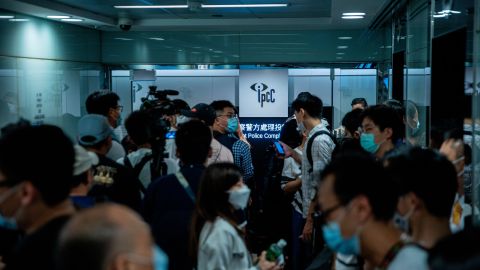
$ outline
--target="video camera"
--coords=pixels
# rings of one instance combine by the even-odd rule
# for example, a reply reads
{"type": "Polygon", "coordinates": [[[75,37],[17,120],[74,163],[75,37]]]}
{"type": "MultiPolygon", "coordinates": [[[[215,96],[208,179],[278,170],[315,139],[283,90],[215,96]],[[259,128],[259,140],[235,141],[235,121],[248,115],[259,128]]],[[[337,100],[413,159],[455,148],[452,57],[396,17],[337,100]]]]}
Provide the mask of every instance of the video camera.
{"type": "Polygon", "coordinates": [[[151,168],[152,180],[161,175],[165,175],[168,170],[164,161],[165,143],[165,135],[170,129],[170,125],[169,121],[165,119],[165,116],[175,114],[175,105],[168,99],[167,95],[177,95],[180,93],[175,90],[157,90],[157,86],[153,85],[149,87],[149,91],[146,97],[142,98],[142,104],[139,110],[146,110],[150,115],[152,120],[150,129],[150,133],[154,135],[149,139],[152,146],[152,159],[151,168]]]}

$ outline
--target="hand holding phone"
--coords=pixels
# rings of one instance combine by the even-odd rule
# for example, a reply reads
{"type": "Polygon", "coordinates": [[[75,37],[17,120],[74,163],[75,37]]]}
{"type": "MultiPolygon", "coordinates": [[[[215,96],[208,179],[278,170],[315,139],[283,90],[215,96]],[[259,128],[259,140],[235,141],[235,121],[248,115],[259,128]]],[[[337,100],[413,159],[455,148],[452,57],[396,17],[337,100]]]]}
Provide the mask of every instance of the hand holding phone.
{"type": "Polygon", "coordinates": [[[274,144],[279,155],[284,156],[285,156],[285,152],[282,145],[279,143],[281,142],[275,141],[274,144]]]}

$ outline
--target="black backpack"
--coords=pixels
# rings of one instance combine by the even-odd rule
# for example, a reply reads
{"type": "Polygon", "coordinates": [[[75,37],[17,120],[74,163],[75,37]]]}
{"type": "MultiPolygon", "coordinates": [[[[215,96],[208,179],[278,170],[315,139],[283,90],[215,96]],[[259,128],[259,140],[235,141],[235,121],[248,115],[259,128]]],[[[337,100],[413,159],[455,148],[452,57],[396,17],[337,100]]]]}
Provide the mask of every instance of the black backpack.
{"type": "Polygon", "coordinates": [[[139,163],[134,166],[133,166],[131,162],[126,155],[124,158],[124,166],[133,171],[133,176],[137,179],[138,183],[140,189],[143,194],[146,194],[146,189],[141,182],[139,178],[139,176],[143,168],[146,164],[148,162],[153,158],[152,154],[148,154],[143,157],[139,163]]]}
{"type": "Polygon", "coordinates": [[[315,132],[307,142],[307,150],[306,148],[307,158],[311,168],[309,172],[313,171],[313,167],[312,148],[313,142],[317,136],[322,135],[328,135],[332,141],[335,145],[335,148],[337,144],[336,140],[332,134],[328,131],[324,130],[320,130],[320,131],[315,132]]]}

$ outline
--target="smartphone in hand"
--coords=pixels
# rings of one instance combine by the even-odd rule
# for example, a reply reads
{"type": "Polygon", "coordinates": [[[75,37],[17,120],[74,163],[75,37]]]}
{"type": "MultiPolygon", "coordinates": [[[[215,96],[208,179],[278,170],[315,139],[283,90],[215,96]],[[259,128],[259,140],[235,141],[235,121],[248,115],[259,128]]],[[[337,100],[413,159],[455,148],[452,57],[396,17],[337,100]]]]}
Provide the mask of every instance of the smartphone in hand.
{"type": "Polygon", "coordinates": [[[285,156],[285,152],[283,148],[283,147],[280,142],[276,141],[275,140],[274,144],[279,155],[284,156],[285,156]]]}

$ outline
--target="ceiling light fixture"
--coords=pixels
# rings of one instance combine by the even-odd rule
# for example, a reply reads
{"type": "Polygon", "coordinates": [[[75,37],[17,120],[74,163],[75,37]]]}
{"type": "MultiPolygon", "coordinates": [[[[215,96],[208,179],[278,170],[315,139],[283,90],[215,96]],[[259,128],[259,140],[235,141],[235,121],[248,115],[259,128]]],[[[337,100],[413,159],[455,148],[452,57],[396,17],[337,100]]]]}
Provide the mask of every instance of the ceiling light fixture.
{"type": "Polygon", "coordinates": [[[114,6],[114,8],[121,9],[173,9],[188,8],[188,5],[132,5],[128,6],[128,5],[126,6],[114,6]]]}
{"type": "Polygon", "coordinates": [[[61,21],[72,22],[79,22],[83,21],[83,19],[71,18],[67,18],[65,19],[61,19],[61,21]]]}
{"type": "Polygon", "coordinates": [[[117,40],[130,41],[134,39],[124,38],[113,38],[117,40]]]}
{"type": "Polygon", "coordinates": [[[28,19],[9,19],[9,21],[14,22],[25,22],[30,20],[28,19]]]}
{"type": "Polygon", "coordinates": [[[342,13],[343,16],[365,16],[366,14],[367,13],[359,12],[348,12],[346,13],[342,13]]]}
{"type": "Polygon", "coordinates": [[[160,41],[162,41],[166,40],[160,37],[152,37],[148,39],[160,41]]]}
{"type": "Polygon", "coordinates": [[[62,15],[50,15],[52,16],[47,16],[47,18],[54,19],[66,19],[70,18],[70,16],[62,15]]]}
{"type": "Polygon", "coordinates": [[[219,4],[215,5],[211,4],[202,4],[201,7],[204,8],[259,8],[278,7],[286,7],[289,5],[287,4],[219,4]]]}
{"type": "Polygon", "coordinates": [[[346,49],[349,47],[347,46],[337,46],[337,49],[346,49]]]}
{"type": "Polygon", "coordinates": [[[14,17],[15,16],[7,15],[0,15],[0,19],[13,19],[14,17]]]}
{"type": "Polygon", "coordinates": [[[362,19],[365,17],[361,16],[357,16],[349,15],[347,16],[342,16],[342,19],[362,19]]]}
{"type": "Polygon", "coordinates": [[[340,52],[335,53],[338,55],[344,55],[346,53],[340,52]]]}
{"type": "Polygon", "coordinates": [[[346,36],[342,36],[337,38],[340,40],[351,40],[352,38],[353,37],[346,36]]]}

